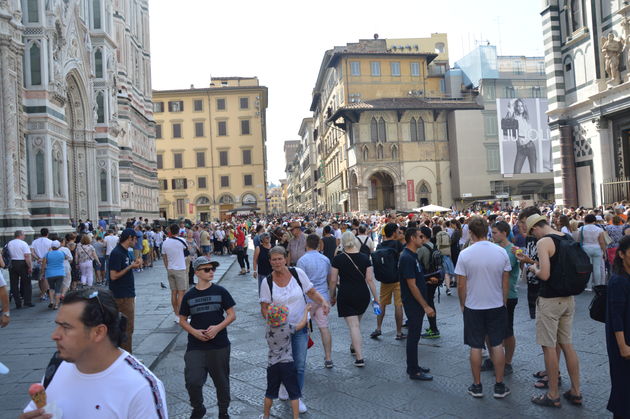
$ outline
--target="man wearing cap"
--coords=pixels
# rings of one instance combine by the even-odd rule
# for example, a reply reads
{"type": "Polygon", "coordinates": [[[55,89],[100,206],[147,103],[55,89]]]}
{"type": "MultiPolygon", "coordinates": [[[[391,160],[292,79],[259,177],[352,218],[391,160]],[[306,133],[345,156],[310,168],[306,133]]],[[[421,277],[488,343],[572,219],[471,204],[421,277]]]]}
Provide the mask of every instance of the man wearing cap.
{"type": "Polygon", "coordinates": [[[131,264],[128,249],[133,249],[137,239],[136,232],[131,228],[127,228],[121,232],[118,245],[112,250],[109,259],[109,268],[110,280],[109,287],[113,294],[117,304],[120,313],[124,314],[128,319],[127,330],[127,339],[120,346],[128,352],[132,354],[132,337],[134,329],[135,309],[135,282],[133,272],[134,269],[139,269],[142,265],[142,258],[136,258],[131,264]]]}
{"type": "MultiPolygon", "coordinates": [[[[564,398],[574,405],[582,405],[583,399],[580,391],[579,360],[577,354],[572,345],[572,328],[575,309],[575,301],[573,296],[561,296],[549,285],[554,281],[559,281],[557,269],[553,269],[552,265],[559,262],[556,253],[556,242],[567,239],[564,234],[552,228],[544,215],[534,214],[528,217],[526,221],[527,232],[538,238],[537,247],[539,263],[531,265],[528,269],[535,274],[540,281],[539,295],[536,306],[536,341],[543,349],[549,391],[539,397],[531,398],[532,402],[538,405],[548,407],[560,407],[559,381],[554,377],[559,377],[559,358],[556,348],[559,345],[564,355],[571,382],[571,388],[563,394],[564,398]]],[[[517,254],[517,259],[522,260],[522,256],[517,254]]]]}
{"type": "Polygon", "coordinates": [[[291,266],[296,266],[297,262],[306,252],[306,236],[302,233],[301,226],[301,222],[293,222],[290,226],[290,232],[292,233],[292,237],[289,241],[288,246],[288,250],[289,254],[288,259],[291,266]]]}
{"type": "Polygon", "coordinates": [[[234,308],[235,303],[231,295],[225,288],[212,283],[215,271],[220,264],[204,256],[196,258],[192,265],[199,282],[186,293],[182,300],[179,313],[180,319],[179,324],[188,334],[188,342],[185,358],[185,381],[192,408],[191,419],[199,419],[204,417],[206,410],[203,401],[203,387],[209,374],[212,379],[216,389],[216,396],[220,419],[229,418],[228,411],[230,400],[229,368],[230,352],[230,343],[227,332],[227,326],[236,319],[234,308]]]}

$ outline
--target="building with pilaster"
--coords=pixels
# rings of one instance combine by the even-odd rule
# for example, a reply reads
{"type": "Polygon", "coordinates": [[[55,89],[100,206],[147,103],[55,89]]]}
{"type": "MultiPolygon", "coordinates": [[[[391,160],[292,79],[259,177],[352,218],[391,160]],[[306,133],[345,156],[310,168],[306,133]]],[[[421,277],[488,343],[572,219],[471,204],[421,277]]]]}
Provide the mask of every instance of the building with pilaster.
{"type": "Polygon", "coordinates": [[[541,13],[542,17],[549,106],[548,116],[552,142],[555,197],[558,204],[570,207],[580,206],[591,207],[629,198],[630,192],[630,133],[630,64],[628,51],[630,4],[623,0],[596,1],[574,0],[543,0],[541,13]]]}
{"type": "Polygon", "coordinates": [[[107,218],[113,220],[130,217],[157,217],[157,183],[155,161],[154,126],[152,112],[150,66],[148,1],[76,0],[43,0],[21,1],[0,1],[0,146],[3,157],[0,163],[0,236],[10,236],[18,227],[30,234],[41,227],[60,232],[71,231],[70,220],[107,218]]]}

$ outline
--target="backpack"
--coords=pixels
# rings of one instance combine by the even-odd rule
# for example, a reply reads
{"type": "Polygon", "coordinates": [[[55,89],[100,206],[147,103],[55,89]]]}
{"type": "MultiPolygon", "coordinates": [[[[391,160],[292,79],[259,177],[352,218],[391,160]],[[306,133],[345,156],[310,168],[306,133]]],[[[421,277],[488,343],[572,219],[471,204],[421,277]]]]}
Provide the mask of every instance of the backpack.
{"type": "MultiPolygon", "coordinates": [[[[300,287],[300,288],[303,292],[303,287],[298,274],[295,268],[293,267],[289,267],[288,269],[300,287]]],[[[273,279],[271,274],[266,277],[267,282],[270,292],[270,299],[273,300],[273,279]]]]}
{"type": "Polygon", "coordinates": [[[399,257],[397,250],[394,248],[379,245],[375,251],[371,255],[373,269],[376,280],[383,283],[395,283],[399,281],[398,261],[399,257]]]}
{"type": "MultiPolygon", "coordinates": [[[[369,239],[369,236],[367,236],[364,241],[361,244],[359,251],[360,252],[369,256],[371,253],[370,247],[366,244],[369,239]]],[[[360,240],[359,241],[360,243],[360,240]]]]}
{"type": "Polygon", "coordinates": [[[590,258],[583,249],[580,243],[567,236],[548,235],[545,237],[550,237],[554,242],[557,254],[557,263],[552,267],[551,276],[553,280],[549,281],[549,287],[560,296],[573,296],[582,293],[586,287],[593,269],[590,258]]]}
{"type": "Polygon", "coordinates": [[[3,248],[1,258],[2,256],[5,265],[5,269],[10,269],[11,267],[11,261],[12,261],[9,249],[8,248],[8,242],[3,248]]]}
{"type": "Polygon", "coordinates": [[[436,245],[432,249],[426,242],[423,246],[430,252],[429,265],[424,267],[426,271],[426,274],[432,274],[442,270],[443,263],[442,254],[436,245]]]}
{"type": "Polygon", "coordinates": [[[450,237],[447,232],[443,231],[440,231],[436,236],[436,245],[438,249],[450,247],[450,237]]]}

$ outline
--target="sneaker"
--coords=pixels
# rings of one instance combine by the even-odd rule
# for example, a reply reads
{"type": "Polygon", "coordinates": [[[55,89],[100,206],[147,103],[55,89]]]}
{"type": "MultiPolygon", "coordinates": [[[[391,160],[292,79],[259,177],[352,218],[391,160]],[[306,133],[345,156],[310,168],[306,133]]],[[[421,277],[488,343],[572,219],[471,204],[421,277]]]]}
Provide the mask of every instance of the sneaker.
{"type": "Polygon", "coordinates": [[[453,295],[452,294],[451,290],[449,289],[446,290],[446,295],[449,296],[453,295]]]}
{"type": "Polygon", "coordinates": [[[354,365],[357,367],[364,367],[365,365],[365,360],[363,359],[358,359],[354,361],[354,365]]]}
{"type": "Polygon", "coordinates": [[[510,389],[502,382],[500,383],[496,383],[494,387],[494,397],[497,398],[503,398],[510,394],[510,389]]]}
{"type": "Polygon", "coordinates": [[[494,366],[492,361],[490,358],[486,358],[482,364],[481,369],[482,372],[488,371],[492,371],[494,370],[494,366]]]}
{"type": "Polygon", "coordinates": [[[324,368],[333,368],[334,365],[332,360],[325,360],[324,366],[326,367],[324,368]]]}
{"type": "Polygon", "coordinates": [[[468,387],[468,393],[472,396],[476,398],[480,398],[483,397],[483,393],[482,384],[474,384],[474,383],[468,387]]]}
{"type": "Polygon", "coordinates": [[[285,401],[289,399],[289,396],[287,391],[284,385],[281,385],[279,390],[279,394],[278,398],[283,401],[285,401]]]}
{"type": "Polygon", "coordinates": [[[201,408],[197,409],[193,409],[193,410],[191,413],[190,419],[201,419],[205,416],[206,412],[206,409],[203,405],[201,408]]]}
{"type": "Polygon", "coordinates": [[[307,407],[302,400],[303,399],[299,399],[299,413],[306,413],[308,409],[307,408],[307,407]]]}
{"type": "Polygon", "coordinates": [[[422,338],[429,339],[435,339],[440,338],[440,334],[439,331],[435,332],[429,328],[427,328],[426,331],[426,333],[422,334],[421,335],[422,338]]]}
{"type": "Polygon", "coordinates": [[[504,375],[511,375],[513,372],[513,368],[511,364],[505,364],[504,373],[504,375]]]}

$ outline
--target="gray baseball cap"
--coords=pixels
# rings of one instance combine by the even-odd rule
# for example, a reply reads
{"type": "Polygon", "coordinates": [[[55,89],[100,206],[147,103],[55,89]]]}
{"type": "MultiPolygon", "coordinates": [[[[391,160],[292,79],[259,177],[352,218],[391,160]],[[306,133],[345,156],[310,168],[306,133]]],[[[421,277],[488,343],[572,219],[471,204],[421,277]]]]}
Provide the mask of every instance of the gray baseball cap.
{"type": "Polygon", "coordinates": [[[192,265],[194,270],[198,270],[201,266],[207,265],[211,265],[215,267],[215,268],[219,266],[219,263],[215,261],[211,261],[208,257],[202,256],[200,256],[193,261],[192,265]]]}

